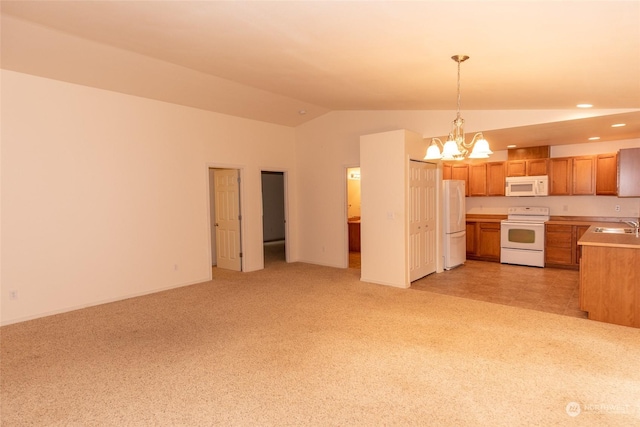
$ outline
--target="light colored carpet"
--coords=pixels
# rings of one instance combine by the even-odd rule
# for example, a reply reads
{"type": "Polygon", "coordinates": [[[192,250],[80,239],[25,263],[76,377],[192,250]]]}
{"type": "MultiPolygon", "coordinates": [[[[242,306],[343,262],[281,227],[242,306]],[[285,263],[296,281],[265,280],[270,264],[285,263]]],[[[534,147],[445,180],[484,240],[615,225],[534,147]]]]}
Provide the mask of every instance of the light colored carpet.
{"type": "Polygon", "coordinates": [[[1,417],[3,426],[124,426],[172,425],[277,426],[425,425],[446,426],[591,425],[640,426],[640,330],[586,320],[421,291],[396,289],[359,282],[359,270],[280,262],[254,273],[237,273],[214,268],[214,281],[4,327],[1,331],[1,417]]]}

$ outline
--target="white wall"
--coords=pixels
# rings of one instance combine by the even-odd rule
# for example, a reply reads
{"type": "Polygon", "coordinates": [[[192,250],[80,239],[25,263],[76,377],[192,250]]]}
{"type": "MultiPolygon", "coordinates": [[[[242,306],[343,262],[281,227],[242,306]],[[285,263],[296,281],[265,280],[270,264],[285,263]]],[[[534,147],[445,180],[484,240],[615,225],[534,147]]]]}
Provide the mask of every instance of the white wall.
{"type": "MultiPolygon", "coordinates": [[[[422,160],[428,144],[423,139],[421,135],[407,130],[398,130],[362,136],[360,140],[361,180],[361,280],[369,282],[404,288],[410,287],[410,272],[409,215],[410,207],[409,184],[411,160],[422,160]]],[[[436,241],[434,250],[439,258],[440,242],[436,241]]],[[[440,211],[437,205],[435,210],[440,211]]]]}
{"type": "MultiPolygon", "coordinates": [[[[211,274],[208,198],[208,166],[240,168],[243,178],[242,184],[244,271],[263,268],[261,205],[261,169],[276,168],[289,171],[295,184],[294,129],[78,85],[2,70],[2,160],[1,169],[2,194],[1,323],[5,324],[80,307],[208,280],[211,274]],[[18,299],[8,299],[11,290],[17,293],[18,299]]],[[[292,260],[296,257],[295,212],[290,217],[292,260]]],[[[295,187],[290,197],[295,210],[295,187]]]]}
{"type": "Polygon", "coordinates": [[[406,247],[407,233],[406,220],[407,210],[406,206],[407,192],[405,164],[406,158],[404,150],[406,131],[401,130],[362,136],[360,140],[361,166],[361,277],[363,281],[399,287],[406,287],[407,277],[406,247]]]}

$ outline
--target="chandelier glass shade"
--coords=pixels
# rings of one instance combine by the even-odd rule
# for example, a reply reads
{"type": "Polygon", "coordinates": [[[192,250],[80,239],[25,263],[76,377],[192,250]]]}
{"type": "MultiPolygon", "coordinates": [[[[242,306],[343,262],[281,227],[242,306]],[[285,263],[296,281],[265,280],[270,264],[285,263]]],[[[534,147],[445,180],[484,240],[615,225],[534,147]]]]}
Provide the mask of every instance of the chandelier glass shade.
{"type": "Polygon", "coordinates": [[[448,136],[447,141],[443,143],[439,138],[433,138],[428,148],[424,159],[431,160],[462,160],[466,157],[476,159],[487,158],[493,153],[490,148],[488,142],[481,132],[475,134],[470,142],[465,142],[464,125],[464,119],[462,119],[460,111],[460,67],[461,63],[470,58],[465,55],[456,55],[451,58],[458,63],[457,93],[457,114],[456,118],[452,123],[452,129],[448,136]]]}

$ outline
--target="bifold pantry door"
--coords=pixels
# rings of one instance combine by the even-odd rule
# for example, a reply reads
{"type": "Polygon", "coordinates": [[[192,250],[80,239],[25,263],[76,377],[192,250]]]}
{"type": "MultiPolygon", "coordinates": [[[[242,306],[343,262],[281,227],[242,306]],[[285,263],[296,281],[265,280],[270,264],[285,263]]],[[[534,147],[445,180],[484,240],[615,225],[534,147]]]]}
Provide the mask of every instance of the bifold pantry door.
{"type": "Polygon", "coordinates": [[[410,161],[410,185],[409,246],[409,273],[411,282],[436,271],[436,246],[437,242],[436,227],[436,165],[415,161],[410,161]]]}

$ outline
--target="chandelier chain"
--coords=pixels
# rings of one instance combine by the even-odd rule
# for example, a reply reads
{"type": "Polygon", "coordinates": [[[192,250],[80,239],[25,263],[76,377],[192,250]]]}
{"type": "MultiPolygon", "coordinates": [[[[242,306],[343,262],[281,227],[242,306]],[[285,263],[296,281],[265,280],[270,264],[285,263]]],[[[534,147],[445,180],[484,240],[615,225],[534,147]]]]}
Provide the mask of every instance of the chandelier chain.
{"type": "Polygon", "coordinates": [[[458,60],[457,63],[458,70],[457,77],[457,118],[460,118],[461,102],[461,87],[460,83],[461,69],[461,62],[463,61],[458,60]]]}

